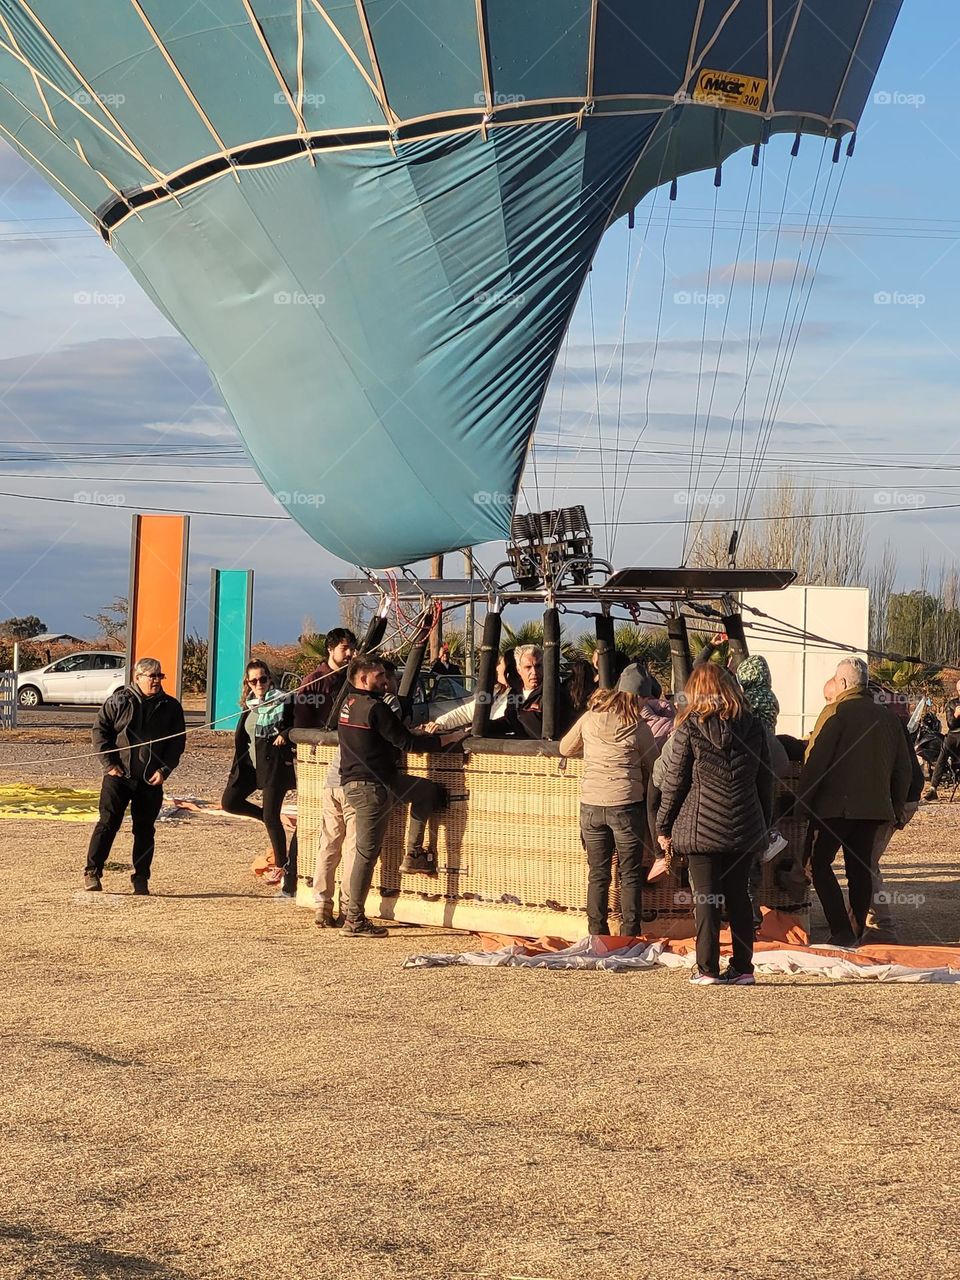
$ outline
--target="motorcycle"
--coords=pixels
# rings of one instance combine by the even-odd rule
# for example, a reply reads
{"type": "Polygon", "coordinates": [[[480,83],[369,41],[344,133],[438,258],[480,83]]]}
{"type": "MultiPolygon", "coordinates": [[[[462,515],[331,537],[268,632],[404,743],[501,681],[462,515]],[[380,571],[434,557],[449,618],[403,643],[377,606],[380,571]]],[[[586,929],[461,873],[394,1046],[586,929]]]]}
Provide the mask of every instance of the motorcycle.
{"type": "MultiPolygon", "coordinates": [[[[911,719],[907,729],[926,781],[930,781],[943,746],[945,736],[938,716],[931,708],[930,699],[922,700],[911,719]]],[[[960,763],[951,754],[946,760],[940,783],[941,786],[953,788],[960,784],[960,763]]]]}

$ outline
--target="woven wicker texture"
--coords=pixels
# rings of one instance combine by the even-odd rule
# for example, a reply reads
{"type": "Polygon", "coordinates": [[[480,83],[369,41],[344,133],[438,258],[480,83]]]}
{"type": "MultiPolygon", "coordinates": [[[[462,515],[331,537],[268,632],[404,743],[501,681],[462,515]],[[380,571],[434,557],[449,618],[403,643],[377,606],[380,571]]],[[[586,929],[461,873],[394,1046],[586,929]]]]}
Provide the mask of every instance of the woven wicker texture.
{"type": "MultiPolygon", "coordinates": [[[[447,791],[447,806],[431,820],[429,843],[438,855],[439,878],[399,874],[408,810],[399,805],[391,816],[367,911],[412,923],[457,923],[456,904],[470,907],[468,927],[475,928],[484,910],[517,917],[517,932],[556,932],[568,936],[586,933],[586,862],[579,835],[579,791],[582,762],[552,756],[448,753],[407,757],[405,771],[440,782],[447,791]]],[[[322,791],[333,746],[298,745],[299,875],[312,878],[319,840],[322,791]]],[[[780,827],[790,844],[764,871],[762,905],[803,912],[808,906],[806,883],[799,873],[806,824],[793,818],[780,827]]],[[[689,891],[668,879],[643,892],[644,917],[652,931],[677,934],[691,917],[689,891]]],[[[619,912],[618,894],[614,883],[610,910],[619,912]]]]}

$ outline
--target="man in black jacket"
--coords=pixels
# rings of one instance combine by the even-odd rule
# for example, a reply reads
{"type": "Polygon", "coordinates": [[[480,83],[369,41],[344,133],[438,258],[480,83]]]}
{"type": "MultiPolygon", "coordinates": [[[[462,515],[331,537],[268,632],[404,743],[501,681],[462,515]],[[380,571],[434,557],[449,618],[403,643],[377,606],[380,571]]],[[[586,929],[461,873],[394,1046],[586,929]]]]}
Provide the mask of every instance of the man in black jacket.
{"type": "Polygon", "coordinates": [[[410,732],[382,700],[388,685],[383,663],[364,657],[355,659],[349,669],[348,690],[339,716],[340,774],[344,799],[356,816],[356,853],[349,881],[347,916],[342,932],[344,936],[383,937],[387,930],[368,921],[364,909],[391,810],[400,802],[412,806],[406,856],[400,870],[428,871],[423,843],[426,825],[438,799],[438,787],[430,781],[401,773],[398,766],[401,751],[435,751],[463,738],[466,730],[446,735],[410,732]]]}
{"type": "MultiPolygon", "coordinates": [[[[955,770],[960,771],[960,696],[948,700],[945,707],[946,733],[941,750],[931,778],[929,787],[925,789],[924,800],[937,800],[937,788],[940,782],[948,760],[952,758],[955,770]]],[[[957,694],[960,695],[960,682],[958,682],[956,688],[957,694]]]]}
{"type": "Polygon", "coordinates": [[[90,841],[83,885],[87,891],[101,891],[102,872],[128,804],[131,808],[134,837],[132,882],[135,895],[147,895],[153,853],[155,824],[162,805],[164,781],[178,764],[185,747],[185,720],[180,702],[163,691],[161,664],[154,658],[141,658],[135,665],[131,684],[115,692],[104,702],[92,732],[93,745],[101,759],[104,772],[99,805],[99,819],[90,841]]]}

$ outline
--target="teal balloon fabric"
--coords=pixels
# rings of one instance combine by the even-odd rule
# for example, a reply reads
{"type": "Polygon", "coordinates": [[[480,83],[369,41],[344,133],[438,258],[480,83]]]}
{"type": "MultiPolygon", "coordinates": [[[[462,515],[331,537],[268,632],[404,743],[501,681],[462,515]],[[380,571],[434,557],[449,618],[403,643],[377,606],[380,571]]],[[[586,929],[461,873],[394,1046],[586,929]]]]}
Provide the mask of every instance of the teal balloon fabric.
{"type": "Polygon", "coordinates": [[[855,130],[898,13],[901,0],[426,0],[96,0],[0,0],[0,138],[14,146],[108,241],[163,312],[207,362],[263,482],[316,541],[353,564],[381,569],[506,536],[540,405],[569,320],[604,230],[652,189],[783,131],[839,138],[855,130]]]}

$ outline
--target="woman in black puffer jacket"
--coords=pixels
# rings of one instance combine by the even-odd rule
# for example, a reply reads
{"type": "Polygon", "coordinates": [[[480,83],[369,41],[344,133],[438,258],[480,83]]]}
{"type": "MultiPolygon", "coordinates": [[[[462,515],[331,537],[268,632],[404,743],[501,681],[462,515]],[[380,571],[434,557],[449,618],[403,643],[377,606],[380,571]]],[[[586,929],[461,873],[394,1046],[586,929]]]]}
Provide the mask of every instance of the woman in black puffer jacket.
{"type": "Polygon", "coordinates": [[[754,924],[748,884],[753,854],[766,844],[771,823],[773,796],[773,778],[763,723],[747,709],[741,688],[729,673],[714,663],[696,667],[684,690],[684,704],[677,717],[657,821],[658,842],[665,851],[688,857],[697,933],[696,952],[698,970],[690,980],[697,985],[752,984],[754,924]],[[719,968],[721,903],[725,903],[734,945],[732,963],[721,979],[719,968]]]}

